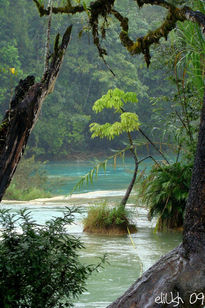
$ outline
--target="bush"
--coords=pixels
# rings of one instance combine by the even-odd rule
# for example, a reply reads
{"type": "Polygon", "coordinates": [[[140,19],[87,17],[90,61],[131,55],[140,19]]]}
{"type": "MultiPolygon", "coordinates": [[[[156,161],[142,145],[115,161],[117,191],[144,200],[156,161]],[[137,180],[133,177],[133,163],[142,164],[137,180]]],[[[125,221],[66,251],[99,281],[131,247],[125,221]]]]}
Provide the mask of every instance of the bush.
{"type": "Polygon", "coordinates": [[[25,190],[18,189],[15,184],[11,184],[7,190],[5,195],[4,199],[11,200],[27,201],[36,199],[41,198],[48,198],[52,197],[52,194],[41,189],[35,187],[25,190]]]}
{"type": "Polygon", "coordinates": [[[82,243],[76,238],[66,233],[66,225],[72,223],[74,219],[73,210],[67,209],[63,218],[56,218],[46,222],[45,226],[40,226],[31,220],[30,213],[26,210],[20,210],[20,216],[10,214],[8,210],[0,210],[0,222],[3,228],[0,244],[0,302],[2,307],[15,308],[44,308],[71,307],[73,299],[77,297],[85,290],[85,282],[89,275],[99,266],[84,265],[79,262],[77,250],[83,248],[82,243]],[[21,233],[16,230],[15,224],[20,222],[21,233]]]}
{"type": "Polygon", "coordinates": [[[158,216],[157,229],[158,231],[168,228],[178,228],[183,226],[183,219],[186,202],[188,195],[191,178],[192,169],[192,165],[183,165],[180,163],[174,163],[174,164],[161,167],[155,165],[150,172],[150,174],[144,178],[140,184],[139,189],[139,195],[144,203],[149,207],[149,212],[148,216],[151,220],[154,216],[158,216]]]}
{"type": "MultiPolygon", "coordinates": [[[[109,207],[105,204],[102,205],[96,206],[91,207],[88,212],[87,216],[84,220],[83,222],[84,226],[84,231],[102,233],[127,233],[127,227],[131,227],[133,230],[134,226],[129,224],[128,213],[124,206],[118,206],[111,208],[109,207]]],[[[135,230],[136,232],[136,227],[135,230]]]]}
{"type": "Polygon", "coordinates": [[[13,179],[5,194],[4,199],[15,200],[26,201],[39,198],[47,198],[53,195],[49,192],[48,192],[46,188],[47,180],[47,176],[45,171],[43,167],[44,163],[37,161],[33,157],[26,159],[22,158],[19,164],[13,179]]]}

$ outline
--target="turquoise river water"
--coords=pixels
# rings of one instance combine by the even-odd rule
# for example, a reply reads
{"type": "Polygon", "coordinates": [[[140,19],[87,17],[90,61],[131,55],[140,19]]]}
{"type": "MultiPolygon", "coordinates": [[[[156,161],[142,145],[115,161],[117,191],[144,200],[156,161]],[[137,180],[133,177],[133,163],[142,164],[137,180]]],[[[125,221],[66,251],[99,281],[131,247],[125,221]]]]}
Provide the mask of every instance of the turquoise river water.
{"type": "Polygon", "coordinates": [[[88,280],[87,285],[87,290],[76,302],[74,307],[78,308],[82,307],[91,308],[104,308],[124,292],[140,275],[160,258],[164,254],[179,244],[181,240],[181,233],[177,232],[170,232],[154,233],[154,223],[147,220],[147,209],[141,205],[136,208],[136,201],[133,195],[128,204],[128,208],[132,213],[132,219],[137,224],[138,232],[132,235],[132,239],[128,236],[103,236],[86,234],[83,231],[82,221],[85,216],[89,206],[101,202],[106,198],[108,203],[112,203],[122,196],[129,181],[132,175],[132,162],[128,161],[124,168],[121,164],[113,171],[112,166],[108,166],[107,173],[105,176],[104,171],[100,172],[98,180],[93,186],[85,186],[82,190],[71,197],[67,195],[77,180],[91,168],[91,162],[77,162],[69,163],[51,163],[46,166],[48,174],[51,179],[58,179],[58,185],[55,186],[54,194],[59,195],[57,198],[37,200],[27,202],[13,202],[3,201],[1,206],[15,211],[23,207],[29,208],[34,219],[41,224],[53,216],[61,216],[66,206],[80,206],[82,210],[81,214],[76,214],[75,224],[69,227],[68,232],[80,237],[86,248],[79,252],[82,262],[89,264],[98,263],[98,257],[102,257],[106,253],[108,257],[109,264],[105,264],[104,268],[98,273],[94,273],[88,280]],[[63,179],[63,186],[59,185],[63,179]]]}
{"type": "MultiPolygon", "coordinates": [[[[52,187],[52,193],[56,195],[62,195],[69,194],[72,190],[75,185],[79,182],[80,178],[89,172],[98,162],[97,160],[86,160],[88,161],[80,160],[74,160],[76,161],[50,162],[45,165],[45,169],[50,181],[49,182],[50,187],[52,187]]],[[[97,177],[94,176],[94,180],[92,184],[84,185],[81,189],[74,192],[74,193],[85,192],[108,190],[118,190],[125,189],[129,183],[132,177],[134,168],[134,159],[127,157],[123,162],[121,158],[117,158],[116,167],[114,167],[113,159],[107,162],[106,173],[103,168],[100,168],[97,177]]],[[[139,169],[138,174],[145,170],[149,170],[153,162],[151,159],[148,159],[139,165],[139,169]]]]}

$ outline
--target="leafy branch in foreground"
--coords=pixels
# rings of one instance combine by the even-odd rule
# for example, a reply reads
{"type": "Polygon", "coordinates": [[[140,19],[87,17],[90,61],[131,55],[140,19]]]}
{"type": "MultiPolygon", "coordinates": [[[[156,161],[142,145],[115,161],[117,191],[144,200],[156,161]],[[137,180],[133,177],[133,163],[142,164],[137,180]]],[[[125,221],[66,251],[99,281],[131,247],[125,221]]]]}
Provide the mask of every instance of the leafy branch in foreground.
{"type": "Polygon", "coordinates": [[[130,112],[125,112],[124,105],[129,102],[132,103],[137,103],[138,101],[136,93],[132,92],[126,92],[126,93],[122,90],[117,88],[109,90],[106,95],[103,95],[100,99],[95,102],[93,106],[93,109],[97,114],[105,109],[114,109],[114,113],[120,113],[120,122],[117,121],[112,124],[108,123],[103,124],[93,123],[90,124],[90,129],[92,133],[91,139],[96,137],[112,139],[116,136],[125,133],[127,134],[130,147],[129,148],[130,152],[134,159],[135,163],[135,167],[133,176],[124,196],[120,204],[121,206],[125,206],[129,197],[135,182],[137,174],[138,168],[138,160],[137,156],[136,149],[134,149],[133,138],[132,140],[131,132],[138,130],[140,125],[137,114],[130,112]]]}
{"type": "Polygon", "coordinates": [[[76,210],[67,208],[62,217],[54,218],[46,222],[44,226],[39,226],[31,217],[31,213],[26,209],[21,210],[19,214],[11,214],[8,209],[4,209],[0,210],[1,239],[0,244],[0,300],[2,307],[7,307],[14,308],[18,307],[37,308],[72,307],[73,300],[86,290],[85,284],[86,280],[92,272],[97,270],[106,259],[102,258],[98,265],[83,265],[79,260],[78,250],[84,248],[80,240],[73,236],[67,233],[67,226],[73,223],[76,210]],[[21,230],[19,233],[19,226],[21,230]]]}

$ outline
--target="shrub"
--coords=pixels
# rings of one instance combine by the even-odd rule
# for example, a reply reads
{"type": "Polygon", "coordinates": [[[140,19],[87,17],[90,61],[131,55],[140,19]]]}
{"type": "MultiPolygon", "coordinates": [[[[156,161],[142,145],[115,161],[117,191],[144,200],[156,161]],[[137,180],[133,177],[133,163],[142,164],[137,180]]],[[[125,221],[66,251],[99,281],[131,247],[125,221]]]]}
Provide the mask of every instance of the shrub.
{"type": "Polygon", "coordinates": [[[154,216],[158,216],[157,226],[157,230],[162,230],[168,228],[175,228],[182,227],[183,223],[183,217],[190,184],[191,179],[192,165],[183,165],[180,163],[174,163],[174,164],[161,167],[155,165],[150,172],[150,174],[144,178],[140,184],[139,189],[139,195],[144,203],[149,207],[149,212],[148,216],[151,220],[154,216]]]}
{"type": "MultiPolygon", "coordinates": [[[[135,227],[131,225],[130,226],[128,217],[129,215],[128,211],[126,210],[124,206],[116,206],[112,208],[105,204],[101,204],[103,205],[95,206],[91,207],[88,212],[87,217],[83,220],[84,226],[84,231],[102,233],[127,233],[127,227],[131,227],[133,228],[135,227]]],[[[135,230],[136,232],[136,227],[135,230]]]]}
{"type": "Polygon", "coordinates": [[[45,226],[40,226],[31,220],[30,213],[26,210],[20,210],[20,217],[15,214],[10,214],[8,210],[0,210],[0,222],[3,228],[0,244],[0,302],[2,307],[15,308],[44,308],[71,307],[73,299],[77,297],[85,290],[85,282],[87,278],[99,265],[95,266],[80,264],[77,251],[83,247],[82,243],[76,238],[66,233],[66,225],[72,223],[74,218],[73,211],[68,209],[62,218],[56,218],[46,222],[45,226]],[[17,232],[15,224],[20,222],[21,233],[17,232]]]}
{"type": "Polygon", "coordinates": [[[7,190],[5,195],[4,199],[10,200],[14,200],[27,201],[39,198],[48,198],[52,197],[52,195],[51,193],[35,187],[25,190],[18,189],[15,184],[11,184],[7,190]]]}
{"type": "Polygon", "coordinates": [[[51,193],[47,191],[47,186],[46,188],[47,180],[47,176],[45,171],[43,167],[44,163],[37,161],[35,161],[34,156],[30,158],[22,158],[19,164],[13,179],[5,194],[4,199],[26,201],[39,198],[45,198],[53,196],[51,193]]]}

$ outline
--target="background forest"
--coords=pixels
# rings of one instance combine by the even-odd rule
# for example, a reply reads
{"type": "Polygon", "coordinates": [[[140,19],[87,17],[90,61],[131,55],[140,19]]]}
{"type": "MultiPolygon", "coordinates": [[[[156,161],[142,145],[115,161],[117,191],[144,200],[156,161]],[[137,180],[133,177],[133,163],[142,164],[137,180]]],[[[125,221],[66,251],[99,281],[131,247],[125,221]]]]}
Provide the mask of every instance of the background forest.
{"type": "MultiPolygon", "coordinates": [[[[166,68],[163,56],[167,43],[163,43],[153,57],[151,67],[147,70],[143,58],[130,56],[121,46],[118,36],[119,25],[110,20],[109,36],[105,43],[108,53],[106,60],[108,64],[115,73],[115,78],[100,58],[87,28],[82,16],[53,16],[51,34],[53,40],[56,32],[62,33],[68,23],[72,23],[72,18],[75,20],[71,43],[67,52],[62,70],[54,91],[45,102],[39,121],[32,134],[27,149],[27,156],[35,155],[35,158],[56,160],[65,159],[78,153],[103,152],[110,147],[119,149],[124,141],[123,137],[117,138],[112,142],[90,139],[89,124],[95,121],[99,121],[98,116],[93,113],[92,108],[93,103],[110,89],[117,87],[123,90],[136,92],[139,101],[135,110],[146,133],[151,136],[155,142],[159,142],[163,136],[163,128],[167,127],[166,117],[171,111],[170,99],[174,101],[177,90],[174,74],[173,63],[173,54],[166,62],[170,61],[170,67],[166,68]],[[157,108],[155,98],[158,97],[157,108]]],[[[47,22],[45,18],[40,19],[33,3],[24,0],[20,0],[16,3],[10,0],[2,0],[0,4],[0,19],[1,25],[0,34],[1,38],[0,47],[0,66],[1,70],[0,79],[0,104],[1,118],[8,107],[8,104],[18,80],[29,74],[41,76],[43,68],[47,22]],[[11,68],[15,68],[15,74],[11,73],[11,68]]],[[[134,4],[130,1],[130,7],[123,6],[123,1],[118,2],[119,10],[128,16],[131,22],[130,32],[136,36],[144,35],[148,29],[156,28],[163,18],[165,12],[161,9],[156,7],[153,14],[153,8],[138,11],[136,16],[136,10],[131,10],[134,4]]],[[[99,119],[103,122],[115,120],[110,113],[105,113],[104,118],[99,119]]],[[[175,50],[175,34],[169,42],[170,52],[175,50]]]]}

